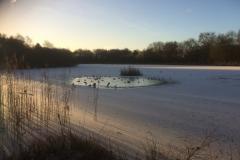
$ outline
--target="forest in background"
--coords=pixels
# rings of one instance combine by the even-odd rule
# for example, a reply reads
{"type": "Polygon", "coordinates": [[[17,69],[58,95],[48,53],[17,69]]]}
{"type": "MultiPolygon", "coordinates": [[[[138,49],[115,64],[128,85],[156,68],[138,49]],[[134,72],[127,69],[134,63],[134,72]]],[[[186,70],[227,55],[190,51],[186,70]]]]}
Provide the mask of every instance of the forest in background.
{"type": "Polygon", "coordinates": [[[230,31],[223,34],[218,34],[211,32],[200,33],[198,39],[194,39],[192,38],[182,42],[170,41],[172,42],[155,42],[149,45],[146,49],[142,50],[116,49],[112,49],[108,50],[104,49],[89,50],[83,49],[79,49],[71,52],[69,49],[55,48],[49,41],[45,41],[43,45],[38,44],[32,44],[32,40],[28,37],[24,37],[20,35],[9,37],[3,34],[0,34],[0,68],[4,68],[8,67],[15,68],[34,68],[57,67],[62,67],[73,66],[78,64],[89,63],[112,64],[173,64],[196,65],[240,65],[240,31],[236,32],[234,31],[230,31]]]}

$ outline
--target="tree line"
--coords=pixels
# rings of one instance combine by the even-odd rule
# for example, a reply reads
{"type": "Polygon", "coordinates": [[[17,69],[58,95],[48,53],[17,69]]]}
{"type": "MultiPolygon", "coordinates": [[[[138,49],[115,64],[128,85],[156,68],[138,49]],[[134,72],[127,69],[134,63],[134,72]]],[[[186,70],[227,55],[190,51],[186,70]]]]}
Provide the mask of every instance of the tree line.
{"type": "Polygon", "coordinates": [[[240,29],[239,32],[231,31],[224,34],[218,34],[211,32],[201,33],[197,39],[192,38],[182,42],[178,42],[174,41],[170,42],[155,42],[151,44],[145,49],[140,51],[140,50],[118,49],[105,50],[103,49],[97,49],[93,51],[80,49],[75,51],[74,54],[77,58],[78,62],[83,63],[128,63],[151,64],[178,64],[201,65],[240,65],[240,29]]]}
{"type": "Polygon", "coordinates": [[[76,65],[78,63],[70,50],[66,49],[62,49],[51,47],[50,46],[49,42],[45,41],[45,46],[41,46],[40,44],[32,45],[31,39],[27,37],[26,38],[20,35],[18,35],[14,37],[8,37],[4,34],[0,34],[0,68],[34,68],[57,67],[64,67],[76,65]]]}
{"type": "Polygon", "coordinates": [[[73,51],[66,49],[55,48],[50,42],[46,41],[43,45],[37,44],[33,45],[30,38],[21,36],[22,35],[7,37],[6,35],[0,34],[0,68],[8,67],[21,68],[59,67],[73,66],[80,63],[100,63],[107,64],[105,63],[134,64],[178,64],[201,65],[240,65],[240,29],[239,32],[232,31],[222,34],[218,34],[211,32],[201,33],[197,39],[192,38],[182,42],[170,41],[172,42],[155,42],[149,45],[146,49],[142,50],[116,49],[112,49],[108,50],[104,49],[88,50],[80,49],[73,51]]]}

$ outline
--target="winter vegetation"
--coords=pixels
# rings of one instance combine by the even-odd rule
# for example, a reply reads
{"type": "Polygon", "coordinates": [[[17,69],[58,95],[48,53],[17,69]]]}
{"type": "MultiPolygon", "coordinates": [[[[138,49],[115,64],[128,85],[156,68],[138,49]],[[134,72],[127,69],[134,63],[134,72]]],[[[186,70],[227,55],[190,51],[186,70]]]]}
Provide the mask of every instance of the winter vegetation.
{"type": "Polygon", "coordinates": [[[0,68],[10,68],[15,69],[20,68],[37,68],[58,67],[64,67],[76,65],[77,63],[72,54],[72,52],[66,49],[58,49],[49,44],[51,42],[45,42],[43,47],[39,44],[33,45],[31,43],[31,39],[27,37],[26,38],[20,35],[19,35],[15,37],[7,37],[4,35],[0,34],[0,68]]]}
{"type": "Polygon", "coordinates": [[[0,77],[0,125],[1,129],[0,134],[0,159],[19,160],[26,160],[30,159],[37,160],[51,159],[49,160],[60,159],[87,159],[91,160],[96,159],[107,159],[111,160],[116,159],[113,150],[102,147],[107,145],[107,141],[104,143],[99,143],[99,140],[95,139],[94,133],[90,134],[82,131],[80,133],[80,127],[72,127],[75,126],[70,117],[71,111],[73,106],[71,102],[71,96],[73,89],[71,86],[61,85],[54,85],[50,83],[46,74],[43,74],[41,82],[32,81],[28,76],[24,75],[18,76],[13,73],[3,73],[0,77]]]}
{"type": "Polygon", "coordinates": [[[120,76],[142,76],[142,74],[140,70],[136,68],[135,68],[128,66],[130,67],[121,69],[120,74],[120,76]]]}
{"type": "Polygon", "coordinates": [[[2,68],[10,64],[11,67],[20,68],[56,67],[73,66],[80,63],[101,63],[108,64],[106,63],[133,64],[174,64],[209,65],[240,65],[240,32],[231,31],[224,34],[217,34],[212,32],[202,33],[199,36],[197,40],[192,38],[182,42],[178,42],[174,41],[170,42],[155,42],[149,45],[146,49],[142,50],[116,49],[112,49],[108,50],[104,49],[88,50],[79,49],[75,51],[71,51],[67,49],[59,49],[54,47],[50,42],[46,41],[43,45],[37,44],[33,44],[30,38],[19,35],[14,37],[8,37],[4,34],[0,34],[0,67],[2,68]]]}

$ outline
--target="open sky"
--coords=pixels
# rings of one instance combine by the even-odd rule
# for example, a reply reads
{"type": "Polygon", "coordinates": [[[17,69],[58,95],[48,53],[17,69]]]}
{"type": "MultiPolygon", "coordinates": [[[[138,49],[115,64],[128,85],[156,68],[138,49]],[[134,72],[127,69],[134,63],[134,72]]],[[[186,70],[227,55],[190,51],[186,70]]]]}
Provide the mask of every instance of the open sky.
{"type": "Polygon", "coordinates": [[[174,40],[181,41],[192,37],[197,38],[200,32],[214,31],[218,33],[232,30],[236,31],[240,29],[240,0],[0,0],[0,32],[9,35],[13,35],[20,34],[31,37],[35,43],[38,42],[42,43],[44,40],[48,40],[58,47],[68,48],[72,50],[80,48],[86,48],[90,49],[101,48],[119,48],[142,49],[147,47],[149,43],[156,41],[170,41],[174,40]]]}

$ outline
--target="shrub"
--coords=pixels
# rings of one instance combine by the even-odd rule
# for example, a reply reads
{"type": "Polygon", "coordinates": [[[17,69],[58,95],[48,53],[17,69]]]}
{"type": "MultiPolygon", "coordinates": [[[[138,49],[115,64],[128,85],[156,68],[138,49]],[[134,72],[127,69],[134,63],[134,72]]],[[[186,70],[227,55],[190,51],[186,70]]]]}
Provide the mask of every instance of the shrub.
{"type": "Polygon", "coordinates": [[[92,139],[82,139],[81,137],[74,135],[57,136],[57,135],[53,136],[49,135],[51,136],[44,137],[40,140],[35,141],[28,147],[24,150],[23,150],[18,154],[11,157],[7,158],[7,160],[96,160],[94,159],[103,160],[117,160],[118,158],[114,155],[112,151],[106,149],[92,139]]]}
{"type": "Polygon", "coordinates": [[[120,74],[122,76],[142,76],[142,74],[139,69],[131,67],[127,67],[129,68],[125,68],[121,69],[120,74]]]}

